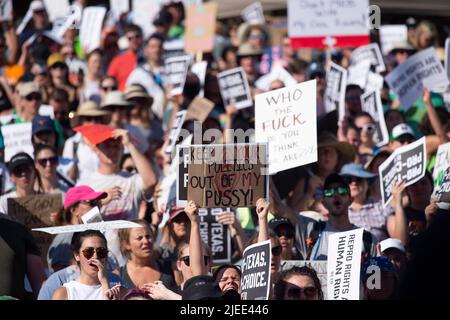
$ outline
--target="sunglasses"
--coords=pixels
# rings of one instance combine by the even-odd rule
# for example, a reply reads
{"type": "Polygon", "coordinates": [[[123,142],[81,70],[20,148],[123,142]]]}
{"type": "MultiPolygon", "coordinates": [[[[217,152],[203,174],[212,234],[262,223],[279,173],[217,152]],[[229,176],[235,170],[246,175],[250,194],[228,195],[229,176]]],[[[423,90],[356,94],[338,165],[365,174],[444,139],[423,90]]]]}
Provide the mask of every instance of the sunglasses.
{"type": "Polygon", "coordinates": [[[371,133],[375,132],[376,128],[375,124],[369,123],[364,125],[363,125],[360,129],[364,131],[368,131],[366,132],[371,133]]]}
{"type": "Polygon", "coordinates": [[[33,171],[33,168],[31,166],[23,165],[12,170],[12,174],[15,176],[20,176],[24,173],[29,174],[33,171]]]}
{"type": "Polygon", "coordinates": [[[101,202],[100,200],[96,199],[94,200],[83,200],[79,201],[79,203],[87,205],[92,207],[99,206],[101,202]]]}
{"type": "Polygon", "coordinates": [[[280,246],[274,246],[276,247],[272,247],[271,251],[273,256],[277,256],[281,255],[282,249],[282,247],[280,246]]]}
{"type": "Polygon", "coordinates": [[[349,193],[349,189],[345,187],[339,187],[337,188],[330,188],[326,189],[323,191],[323,195],[326,197],[331,197],[336,193],[340,195],[346,195],[349,193]]]}
{"type": "Polygon", "coordinates": [[[56,156],[53,157],[40,159],[37,160],[40,166],[45,167],[47,166],[47,163],[50,163],[51,166],[54,166],[58,164],[58,157],[56,156]]]}
{"type": "Polygon", "coordinates": [[[104,247],[100,247],[96,248],[92,247],[88,247],[81,251],[84,257],[89,260],[90,259],[93,257],[94,253],[96,253],[98,259],[103,259],[107,258],[108,254],[108,249],[107,249],[104,247]]]}
{"type": "Polygon", "coordinates": [[[34,95],[29,95],[24,98],[28,101],[34,101],[32,100],[40,101],[42,98],[42,96],[38,94],[34,95]]]}
{"type": "MultiPolygon", "coordinates": [[[[180,259],[180,260],[184,262],[189,268],[190,265],[190,258],[189,256],[185,256],[180,259]]],[[[210,257],[208,256],[204,256],[204,265],[206,266],[208,264],[210,257]]]]}
{"type": "Polygon", "coordinates": [[[113,91],[118,89],[118,87],[116,86],[102,86],[101,88],[105,91],[113,91]]]}
{"type": "Polygon", "coordinates": [[[57,63],[55,64],[50,68],[53,69],[66,69],[67,67],[65,64],[61,63],[57,63]]]}
{"type": "Polygon", "coordinates": [[[127,172],[131,173],[135,173],[137,172],[137,168],[132,166],[128,166],[124,168],[127,172]]]}
{"type": "Polygon", "coordinates": [[[263,40],[265,39],[265,35],[263,34],[250,34],[249,38],[254,40],[263,39],[263,40]]]}
{"type": "Polygon", "coordinates": [[[308,298],[312,298],[316,295],[317,291],[318,290],[314,287],[307,287],[303,288],[297,287],[296,288],[292,288],[288,289],[287,293],[288,297],[296,298],[300,298],[303,291],[303,295],[308,298]]]}
{"type": "Polygon", "coordinates": [[[80,119],[81,122],[100,122],[101,118],[102,117],[88,116],[81,116],[80,119]]]}
{"type": "Polygon", "coordinates": [[[348,177],[344,177],[344,182],[345,180],[346,184],[352,184],[350,183],[354,182],[358,184],[362,183],[364,180],[363,178],[352,176],[346,176],[348,177]]]}
{"type": "Polygon", "coordinates": [[[281,230],[277,230],[277,232],[276,233],[279,238],[283,236],[289,239],[295,238],[294,237],[294,232],[290,229],[283,229],[281,230]]]}
{"type": "Polygon", "coordinates": [[[131,41],[131,40],[140,39],[143,37],[140,35],[135,35],[133,36],[127,36],[127,39],[131,41]]]}

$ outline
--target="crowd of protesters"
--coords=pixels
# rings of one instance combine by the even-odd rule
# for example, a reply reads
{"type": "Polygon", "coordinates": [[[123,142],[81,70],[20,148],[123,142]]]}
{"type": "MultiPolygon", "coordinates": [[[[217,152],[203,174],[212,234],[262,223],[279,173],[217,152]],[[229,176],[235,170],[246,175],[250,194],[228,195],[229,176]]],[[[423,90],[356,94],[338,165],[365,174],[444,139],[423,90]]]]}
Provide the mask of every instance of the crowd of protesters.
{"type": "MultiPolygon", "coordinates": [[[[448,106],[441,95],[424,89],[422,96],[408,112],[385,82],[381,94],[390,141],[379,147],[374,140],[375,121],[370,114],[363,112],[360,97],[364,90],[356,84],[348,84],[345,96],[346,115],[340,122],[337,111],[325,112],[324,99],[328,59],[346,68],[353,48],[334,49],[329,56],[317,49],[308,61],[300,57],[302,49],[292,50],[289,37],[285,33],[278,44],[271,42],[271,24],[244,22],[238,18],[217,21],[215,50],[202,56],[208,64],[204,83],[189,70],[182,94],[171,96],[164,69],[165,44],[185,38],[185,9],[182,2],[171,2],[161,8],[153,22],[155,31],[148,35],[125,14],[116,20],[105,19],[100,47],[86,53],[81,47],[77,26],[68,28],[59,42],[44,33],[53,27],[43,2],[36,0],[30,3],[31,19],[21,34],[16,32],[21,16],[1,23],[0,46],[0,119],[2,127],[20,123],[31,123],[33,153],[18,152],[5,162],[5,145],[0,135],[0,296],[5,299],[112,300],[240,299],[242,253],[249,244],[270,240],[272,248],[270,299],[324,300],[324,294],[317,272],[309,266],[298,266],[281,271],[281,262],[287,260],[327,260],[329,235],[364,227],[361,273],[361,299],[378,300],[412,297],[437,297],[447,286],[440,282],[438,263],[448,257],[449,216],[431,196],[433,189],[432,169],[437,147],[450,139],[448,106]],[[165,179],[169,174],[172,160],[165,152],[175,114],[186,109],[201,91],[215,106],[203,123],[203,129],[216,128],[224,133],[221,143],[229,143],[225,129],[254,129],[254,106],[239,110],[233,105],[224,105],[219,89],[217,73],[242,66],[248,80],[252,96],[264,92],[254,84],[263,74],[263,49],[279,45],[282,54],[271,62],[282,67],[298,82],[317,79],[318,161],[271,177],[269,199],[259,199],[255,208],[234,208],[219,215],[218,222],[229,227],[232,240],[232,257],[228,264],[215,264],[211,250],[200,238],[199,205],[191,201],[182,209],[171,202],[163,212],[156,202],[165,179]],[[83,215],[97,206],[104,221],[121,219],[136,222],[140,227],[101,232],[92,230],[59,234],[53,238],[47,253],[40,252],[30,230],[9,213],[8,198],[61,194],[63,207],[50,215],[53,226],[81,225],[83,215]],[[427,138],[427,172],[423,178],[408,187],[401,181],[393,185],[391,205],[384,206],[380,196],[379,166],[397,148],[423,136],[427,138]],[[111,138],[93,144],[73,128],[90,124],[103,124],[111,129],[111,138]],[[382,270],[381,288],[374,289],[365,285],[370,265],[382,270]],[[52,106],[54,117],[40,115],[42,104],[52,106]],[[442,289],[428,290],[434,284],[442,289]]],[[[414,53],[443,43],[434,25],[427,21],[413,22],[408,21],[409,42],[399,43],[383,58],[386,66],[385,76],[414,53]]],[[[270,90],[285,87],[281,78],[270,82],[270,90]]],[[[192,122],[186,121],[183,127],[192,131],[192,122]]],[[[87,1],[74,1],[82,9],[87,1]]]]}

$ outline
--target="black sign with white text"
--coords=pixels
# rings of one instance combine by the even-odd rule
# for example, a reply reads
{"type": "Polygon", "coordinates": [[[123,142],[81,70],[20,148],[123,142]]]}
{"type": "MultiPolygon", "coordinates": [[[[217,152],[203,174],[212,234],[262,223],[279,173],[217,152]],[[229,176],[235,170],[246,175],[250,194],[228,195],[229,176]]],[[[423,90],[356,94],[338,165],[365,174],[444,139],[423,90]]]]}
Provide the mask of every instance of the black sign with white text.
{"type": "Polygon", "coordinates": [[[251,96],[247,79],[243,69],[240,67],[224,71],[218,74],[218,80],[221,94],[225,106],[232,104],[234,104],[238,110],[239,109],[249,107],[253,105],[253,101],[251,96]]]}
{"type": "Polygon", "coordinates": [[[199,208],[200,230],[202,241],[208,244],[211,249],[214,263],[230,263],[231,257],[231,240],[228,226],[217,222],[217,216],[224,211],[229,211],[229,208],[199,208]]]}
{"type": "Polygon", "coordinates": [[[268,240],[263,242],[257,243],[246,248],[243,254],[241,285],[241,300],[268,300],[271,284],[271,241],[268,240]]]}

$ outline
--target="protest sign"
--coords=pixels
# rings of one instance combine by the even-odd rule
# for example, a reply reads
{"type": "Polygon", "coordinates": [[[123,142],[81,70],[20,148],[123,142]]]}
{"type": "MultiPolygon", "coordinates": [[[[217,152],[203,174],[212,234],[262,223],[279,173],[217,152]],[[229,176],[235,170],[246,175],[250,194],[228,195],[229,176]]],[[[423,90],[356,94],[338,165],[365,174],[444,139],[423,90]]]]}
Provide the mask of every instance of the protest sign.
{"type": "Polygon", "coordinates": [[[187,206],[188,193],[187,188],[188,190],[188,169],[190,157],[190,146],[185,146],[177,145],[176,148],[177,173],[176,192],[176,207],[183,207],[187,206]]]}
{"type": "Polygon", "coordinates": [[[191,70],[194,74],[196,74],[200,81],[200,85],[201,87],[200,91],[198,95],[199,97],[203,97],[204,95],[204,89],[206,73],[207,69],[207,65],[208,65],[207,61],[201,61],[192,65],[191,70]]]}
{"type": "Polygon", "coordinates": [[[450,166],[450,142],[439,145],[438,149],[436,153],[436,159],[433,171],[433,175],[434,187],[433,195],[435,195],[442,184],[445,175],[447,170],[450,166]]]}
{"type": "Polygon", "coordinates": [[[218,5],[215,1],[202,4],[192,5],[187,8],[186,21],[185,20],[186,32],[185,37],[186,42],[185,52],[193,54],[197,52],[211,52],[214,48],[216,18],[218,5]]]}
{"type": "Polygon", "coordinates": [[[207,145],[192,145],[190,148],[190,153],[188,161],[188,176],[186,177],[187,193],[188,200],[192,200],[203,208],[226,207],[254,207],[259,198],[268,198],[268,186],[269,178],[267,174],[267,145],[253,143],[251,144],[207,145]]]}
{"type": "Polygon", "coordinates": [[[268,300],[271,286],[271,241],[269,240],[263,242],[257,243],[247,247],[244,251],[243,256],[241,284],[241,300],[268,300]]]}
{"type": "Polygon", "coordinates": [[[398,66],[390,73],[386,77],[386,81],[391,89],[398,95],[403,108],[409,109],[415,101],[421,97],[423,87],[427,88],[431,91],[440,91],[443,87],[447,87],[449,85],[449,81],[446,75],[443,67],[436,53],[435,48],[430,47],[411,56],[403,63],[398,66]]]}
{"type": "Polygon", "coordinates": [[[71,5],[65,13],[61,16],[56,17],[53,22],[53,27],[49,34],[57,39],[61,39],[62,44],[62,39],[66,31],[70,28],[77,28],[82,17],[82,10],[79,6],[75,5],[71,5]]]}
{"type": "Polygon", "coordinates": [[[32,125],[30,121],[26,123],[21,123],[6,125],[1,127],[1,131],[3,136],[5,148],[5,162],[8,162],[11,158],[11,157],[20,152],[25,152],[32,156],[33,154],[33,146],[31,141],[32,133],[31,135],[32,125]]]}
{"type": "MultiPolygon", "coordinates": [[[[60,211],[62,207],[62,194],[42,194],[16,198],[7,198],[8,215],[12,217],[30,229],[51,226],[52,224],[50,217],[51,213],[56,213],[60,211]]],[[[33,232],[33,236],[40,251],[44,262],[47,263],[47,251],[54,237],[33,232]]]]}
{"type": "Polygon", "coordinates": [[[383,88],[384,80],[383,76],[373,72],[369,72],[367,79],[366,87],[364,88],[363,88],[365,93],[373,91],[378,91],[379,93],[382,88],[383,88]]]}
{"type": "Polygon", "coordinates": [[[132,0],[132,15],[134,24],[140,26],[143,32],[145,38],[146,38],[155,31],[155,26],[154,28],[153,22],[155,18],[160,10],[162,5],[166,0],[132,0]]]}
{"type": "Polygon", "coordinates": [[[106,125],[98,124],[88,124],[86,125],[79,126],[72,129],[76,132],[79,132],[90,142],[95,145],[104,141],[112,137],[112,133],[115,129],[111,127],[106,125]]]}
{"type": "Polygon", "coordinates": [[[83,9],[81,25],[80,30],[80,40],[81,46],[86,54],[100,47],[101,41],[101,32],[106,11],[105,7],[87,7],[83,9]]]}
{"type": "Polygon", "coordinates": [[[270,85],[273,81],[278,80],[282,81],[286,87],[294,85],[298,83],[296,79],[280,65],[274,67],[269,73],[259,78],[255,83],[255,87],[264,91],[269,91],[270,89],[270,85]]]}
{"type": "Polygon", "coordinates": [[[361,102],[362,110],[369,113],[372,117],[376,125],[376,130],[373,136],[374,140],[377,144],[380,147],[387,144],[389,141],[389,135],[386,124],[384,116],[383,107],[381,100],[379,91],[374,91],[365,93],[361,97],[361,102]]]}
{"type": "Polygon", "coordinates": [[[103,219],[100,213],[98,206],[96,206],[81,216],[81,219],[84,224],[91,223],[102,222],[103,220],[103,219]]]}
{"type": "Polygon", "coordinates": [[[338,47],[353,47],[370,44],[368,23],[369,15],[368,9],[369,0],[351,1],[346,1],[324,0],[316,2],[308,1],[288,0],[288,29],[291,40],[291,45],[294,49],[299,48],[315,48],[338,47]]]}
{"type": "Polygon", "coordinates": [[[187,110],[183,110],[178,112],[177,113],[173,123],[170,133],[167,148],[166,146],[165,153],[168,154],[172,154],[175,145],[177,141],[184,122],[186,116],[187,110]]]}
{"type": "Polygon", "coordinates": [[[52,119],[54,119],[55,118],[54,111],[53,107],[49,105],[43,104],[39,107],[38,113],[40,114],[38,115],[50,117],[52,119]]]}
{"type": "Polygon", "coordinates": [[[322,290],[324,296],[324,300],[327,300],[327,261],[304,260],[282,260],[280,266],[281,264],[281,271],[285,271],[289,270],[294,267],[301,267],[306,266],[311,268],[315,270],[320,281],[322,290]]]}
{"type": "Polygon", "coordinates": [[[190,120],[190,119],[202,122],[203,123],[206,119],[214,107],[214,103],[211,101],[205,98],[197,96],[189,105],[187,110],[186,119],[186,120],[190,120]]]}
{"type": "Polygon", "coordinates": [[[256,95],[255,102],[255,141],[263,143],[268,141],[269,151],[269,174],[274,174],[281,171],[300,166],[317,161],[317,124],[316,101],[316,80],[311,80],[283,88],[256,95]]]}
{"type": "Polygon", "coordinates": [[[327,292],[328,300],[359,300],[360,280],[361,252],[362,252],[363,228],[359,228],[351,231],[334,233],[329,235],[328,249],[327,282],[327,292]]]}
{"type": "Polygon", "coordinates": [[[32,18],[33,13],[30,7],[30,5],[19,26],[17,27],[16,31],[16,35],[20,36],[22,34],[29,22],[32,18]]]}
{"type": "Polygon", "coordinates": [[[129,1],[117,0],[109,0],[110,6],[110,10],[111,10],[115,21],[119,21],[120,17],[122,13],[127,13],[130,9],[129,5],[129,1]]]}
{"type": "Polygon", "coordinates": [[[65,15],[69,9],[70,5],[68,0],[44,0],[44,4],[50,21],[54,21],[57,18],[65,15]]]}
{"type": "Polygon", "coordinates": [[[0,21],[11,21],[13,16],[12,8],[12,0],[0,0],[0,21]]]}
{"type": "Polygon", "coordinates": [[[185,43],[184,39],[174,39],[172,40],[168,40],[164,41],[163,46],[163,57],[162,57],[164,61],[168,59],[173,57],[177,57],[185,55],[184,48],[185,47],[185,43]]]}
{"type": "Polygon", "coordinates": [[[418,181],[425,175],[426,165],[426,152],[425,137],[422,138],[414,142],[396,149],[379,167],[380,183],[382,199],[385,206],[388,204],[392,197],[392,188],[393,182],[401,180],[405,181],[407,186],[411,185],[418,181]]]}
{"type": "Polygon", "coordinates": [[[448,80],[449,78],[450,80],[450,37],[446,39],[445,44],[445,49],[444,64],[448,80]]]}
{"type": "Polygon", "coordinates": [[[396,45],[402,43],[404,44],[408,42],[407,27],[406,25],[382,25],[379,31],[381,46],[382,51],[383,55],[387,55],[396,45]]]}
{"type": "Polygon", "coordinates": [[[327,73],[326,81],[325,102],[326,113],[336,110],[339,110],[339,116],[341,120],[345,113],[345,93],[347,82],[347,70],[336,64],[332,62],[330,62],[327,73]]]}
{"type": "Polygon", "coordinates": [[[371,44],[364,46],[358,48],[353,51],[351,57],[351,65],[356,65],[362,61],[368,60],[370,61],[370,65],[375,67],[375,71],[379,73],[386,71],[382,55],[379,46],[375,43],[371,43],[371,44]]]}
{"type": "Polygon", "coordinates": [[[435,195],[434,195],[437,200],[438,204],[439,207],[443,209],[449,209],[450,199],[450,167],[449,167],[443,172],[441,184],[437,187],[435,195]],[[446,204],[443,208],[441,203],[445,203],[446,204]]]}
{"type": "Polygon", "coordinates": [[[143,226],[134,222],[123,220],[114,220],[112,221],[105,221],[93,223],[80,224],[76,225],[68,225],[55,227],[37,228],[32,229],[32,231],[45,232],[43,233],[54,234],[69,233],[80,232],[88,230],[98,230],[104,233],[106,230],[128,228],[139,228],[143,226]]]}
{"type": "Polygon", "coordinates": [[[13,120],[18,118],[17,114],[6,114],[4,115],[0,115],[0,125],[2,125],[2,126],[10,123],[13,120]]]}
{"type": "Polygon", "coordinates": [[[190,55],[183,55],[185,56],[172,57],[165,60],[165,71],[167,76],[168,84],[172,86],[170,94],[173,96],[182,94],[184,86],[186,80],[186,76],[192,59],[190,55]]]}
{"type": "Polygon", "coordinates": [[[249,85],[245,73],[241,67],[228,70],[222,72],[218,74],[218,80],[221,94],[225,107],[231,104],[235,105],[237,109],[240,109],[252,106],[253,102],[250,92],[249,85]]]}
{"type": "Polygon", "coordinates": [[[198,213],[200,221],[200,233],[203,242],[208,244],[212,252],[212,258],[214,263],[230,263],[231,259],[231,240],[228,226],[217,222],[217,216],[224,211],[230,211],[230,208],[199,208],[198,213]]]}
{"type": "Polygon", "coordinates": [[[357,63],[358,64],[353,64],[349,66],[347,70],[348,74],[347,81],[347,85],[353,84],[357,85],[361,88],[363,89],[366,87],[369,73],[370,72],[371,62],[368,60],[362,60],[357,63]]]}
{"type": "Polygon", "coordinates": [[[244,21],[250,23],[256,23],[263,24],[265,23],[265,19],[263,11],[263,8],[260,2],[254,2],[243,9],[241,13],[241,16],[244,21]]]}

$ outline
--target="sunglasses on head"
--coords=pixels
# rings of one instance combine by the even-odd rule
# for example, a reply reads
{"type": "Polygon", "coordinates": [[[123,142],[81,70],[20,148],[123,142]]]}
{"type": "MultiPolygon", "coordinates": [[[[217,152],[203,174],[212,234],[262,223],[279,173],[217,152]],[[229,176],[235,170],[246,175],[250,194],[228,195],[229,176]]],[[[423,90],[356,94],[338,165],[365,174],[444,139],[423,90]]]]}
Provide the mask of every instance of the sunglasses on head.
{"type": "Polygon", "coordinates": [[[39,101],[43,98],[42,97],[40,94],[31,94],[33,95],[29,95],[24,98],[28,101],[32,101],[35,100],[39,101]]]}
{"type": "Polygon", "coordinates": [[[91,259],[95,253],[97,254],[97,258],[100,259],[105,259],[108,255],[108,250],[104,247],[100,247],[96,248],[92,247],[87,247],[81,251],[83,255],[86,259],[91,259]]]}
{"type": "Polygon", "coordinates": [[[326,197],[331,197],[335,194],[343,195],[347,195],[349,193],[349,189],[345,187],[338,187],[336,188],[330,188],[326,189],[323,191],[323,195],[326,197]]]}
{"type": "MultiPolygon", "coordinates": [[[[190,265],[190,258],[189,256],[185,256],[180,259],[180,260],[184,262],[189,268],[190,265]]],[[[210,258],[208,257],[210,256],[204,256],[204,265],[206,266],[208,263],[210,258]]]]}
{"type": "Polygon", "coordinates": [[[278,246],[272,247],[271,251],[273,256],[277,256],[281,255],[282,249],[282,248],[279,244],[278,246]]]}
{"type": "Polygon", "coordinates": [[[51,166],[54,166],[58,164],[58,157],[56,156],[53,157],[40,159],[37,160],[40,166],[45,167],[46,167],[47,163],[50,163],[51,166]]]}
{"type": "Polygon", "coordinates": [[[294,288],[289,288],[287,292],[288,297],[296,298],[300,298],[302,294],[302,292],[304,296],[308,298],[312,298],[316,295],[317,291],[318,290],[314,287],[306,287],[304,288],[296,287],[294,288]]]}

